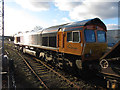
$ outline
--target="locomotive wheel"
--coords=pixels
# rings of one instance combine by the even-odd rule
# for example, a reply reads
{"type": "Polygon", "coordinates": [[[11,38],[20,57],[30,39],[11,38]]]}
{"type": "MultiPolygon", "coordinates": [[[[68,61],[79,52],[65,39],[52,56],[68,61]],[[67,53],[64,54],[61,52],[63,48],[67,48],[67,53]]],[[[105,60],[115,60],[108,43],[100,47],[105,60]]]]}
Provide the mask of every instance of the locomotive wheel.
{"type": "Polygon", "coordinates": [[[23,48],[23,53],[25,53],[25,48],[23,48]]]}
{"type": "Polygon", "coordinates": [[[44,52],[40,52],[39,54],[39,58],[44,61],[45,61],[45,56],[44,52]]]}
{"type": "Polygon", "coordinates": [[[93,77],[94,73],[87,68],[83,67],[86,66],[81,60],[76,60],[74,66],[74,70],[77,75],[81,77],[86,79],[87,78],[93,77]]]}
{"type": "Polygon", "coordinates": [[[45,57],[46,61],[51,61],[53,59],[52,55],[46,54],[45,53],[45,57]]]}
{"type": "Polygon", "coordinates": [[[36,51],[36,57],[39,58],[39,56],[40,52],[36,51]]]}
{"type": "Polygon", "coordinates": [[[63,63],[61,61],[57,60],[55,63],[55,66],[61,69],[63,69],[63,63]]]}
{"type": "Polygon", "coordinates": [[[64,61],[63,64],[63,68],[66,72],[70,73],[74,71],[72,66],[71,68],[69,64],[67,61],[64,61]]]}
{"type": "Polygon", "coordinates": [[[76,60],[76,65],[78,69],[82,70],[82,60],[76,60]]]}

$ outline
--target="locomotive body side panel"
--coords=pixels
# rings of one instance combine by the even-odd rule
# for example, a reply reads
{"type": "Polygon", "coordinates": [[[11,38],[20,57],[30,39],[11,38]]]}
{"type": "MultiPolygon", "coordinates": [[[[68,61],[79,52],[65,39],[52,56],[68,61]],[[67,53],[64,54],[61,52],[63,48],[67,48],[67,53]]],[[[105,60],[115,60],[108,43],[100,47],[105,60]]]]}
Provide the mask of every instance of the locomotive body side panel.
{"type": "Polygon", "coordinates": [[[37,34],[33,34],[35,35],[32,35],[32,45],[37,45],[38,39],[39,38],[37,34]]]}
{"type": "Polygon", "coordinates": [[[31,42],[31,36],[30,35],[26,33],[25,35],[24,33],[24,41],[23,45],[29,45],[31,42]]]}
{"type": "Polygon", "coordinates": [[[42,35],[41,34],[37,34],[38,38],[37,36],[37,45],[43,46],[42,45],[42,35]]]}
{"type": "Polygon", "coordinates": [[[56,49],[57,45],[57,33],[51,33],[47,34],[42,34],[42,46],[51,47],[55,47],[56,49]]]}

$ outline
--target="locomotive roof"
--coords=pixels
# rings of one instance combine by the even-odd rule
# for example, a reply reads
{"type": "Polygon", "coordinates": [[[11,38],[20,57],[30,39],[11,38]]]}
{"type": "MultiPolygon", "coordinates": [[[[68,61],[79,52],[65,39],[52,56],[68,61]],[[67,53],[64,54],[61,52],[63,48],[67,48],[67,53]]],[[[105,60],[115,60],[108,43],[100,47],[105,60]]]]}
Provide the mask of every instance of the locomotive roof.
{"type": "MultiPolygon", "coordinates": [[[[64,28],[63,31],[72,31],[77,29],[82,30],[82,26],[86,26],[92,24],[92,25],[98,25],[104,28],[105,31],[106,30],[106,27],[104,23],[99,18],[94,18],[94,19],[87,19],[87,20],[83,20],[83,21],[77,21],[77,22],[73,22],[73,23],[66,23],[67,24],[57,25],[57,26],[52,26],[53,27],[46,28],[38,32],[36,32],[38,34],[38,33],[41,34],[42,33],[42,34],[46,34],[46,33],[57,33],[59,31],[60,28],[64,28]],[[74,28],[74,27],[76,27],[74,28]]],[[[33,32],[29,33],[29,34],[33,34],[33,32]]],[[[35,32],[34,32],[35,33],[35,32]]],[[[18,35],[19,35],[19,34],[18,35]]],[[[20,35],[21,35],[21,34],[20,35]]]]}
{"type": "Polygon", "coordinates": [[[42,35],[43,34],[48,33],[53,33],[58,32],[59,29],[64,27],[66,25],[70,23],[67,23],[65,24],[54,26],[47,28],[43,29],[42,35]]]}
{"type": "Polygon", "coordinates": [[[79,29],[82,29],[82,27],[81,26],[86,26],[92,24],[92,25],[98,25],[104,28],[105,31],[106,30],[106,27],[105,24],[99,18],[94,18],[94,19],[87,19],[87,20],[83,20],[83,21],[77,21],[77,22],[73,22],[73,23],[66,23],[67,24],[57,25],[57,26],[52,26],[52,27],[50,27],[43,30],[43,32],[42,32],[44,35],[45,33],[55,33],[58,32],[58,31],[60,28],[65,28],[64,31],[71,31],[71,30],[76,30],[78,28],[74,29],[70,27],[78,27],[79,29]],[[79,26],[79,27],[78,26],[79,26]],[[69,29],[68,29],[69,28],[69,29]],[[70,29],[71,28],[71,29],[70,29]]]}
{"type": "MultiPolygon", "coordinates": [[[[89,20],[77,21],[77,22],[73,22],[73,23],[71,23],[65,26],[65,28],[64,31],[70,31],[70,29],[66,29],[71,27],[78,27],[80,29],[80,28],[82,29],[80,26],[86,26],[92,24],[92,25],[99,25],[99,26],[102,26],[104,28],[104,30],[106,30],[106,27],[105,24],[99,18],[94,18],[94,19],[88,19],[89,20]],[[79,26],[79,27],[78,26],[79,26]]],[[[78,29],[76,28],[76,29],[78,29]]],[[[72,29],[73,30],[73,29],[72,29]]]]}

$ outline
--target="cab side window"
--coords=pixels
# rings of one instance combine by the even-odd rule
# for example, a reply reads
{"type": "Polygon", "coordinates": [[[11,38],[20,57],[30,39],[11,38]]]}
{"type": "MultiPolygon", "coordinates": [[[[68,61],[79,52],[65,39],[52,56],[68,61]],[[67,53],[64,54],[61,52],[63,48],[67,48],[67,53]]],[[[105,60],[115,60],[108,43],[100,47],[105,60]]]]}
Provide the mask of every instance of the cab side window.
{"type": "Polygon", "coordinates": [[[73,32],[73,42],[79,42],[80,40],[80,36],[79,38],[80,34],[79,32],[73,32]]]}
{"type": "Polygon", "coordinates": [[[105,31],[100,31],[99,29],[97,32],[97,36],[98,42],[106,42],[106,35],[105,31]]]}
{"type": "Polygon", "coordinates": [[[70,42],[80,42],[80,32],[78,31],[74,31],[76,32],[67,32],[67,41],[70,42]]]}
{"type": "Polygon", "coordinates": [[[67,32],[67,40],[68,42],[72,42],[72,32],[67,32]]]}

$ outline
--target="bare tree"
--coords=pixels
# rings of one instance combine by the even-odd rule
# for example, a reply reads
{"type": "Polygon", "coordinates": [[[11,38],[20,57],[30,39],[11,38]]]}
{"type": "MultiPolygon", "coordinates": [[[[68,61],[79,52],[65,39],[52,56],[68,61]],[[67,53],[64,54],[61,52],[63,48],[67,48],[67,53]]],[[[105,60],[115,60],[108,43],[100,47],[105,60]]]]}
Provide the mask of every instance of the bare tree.
{"type": "MultiPolygon", "coordinates": [[[[34,31],[39,31],[43,29],[41,26],[35,26],[34,29],[34,31]]],[[[32,29],[32,31],[33,31],[33,30],[32,29]]]]}

